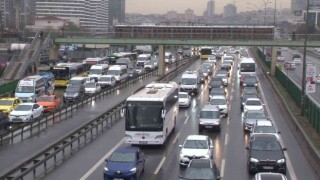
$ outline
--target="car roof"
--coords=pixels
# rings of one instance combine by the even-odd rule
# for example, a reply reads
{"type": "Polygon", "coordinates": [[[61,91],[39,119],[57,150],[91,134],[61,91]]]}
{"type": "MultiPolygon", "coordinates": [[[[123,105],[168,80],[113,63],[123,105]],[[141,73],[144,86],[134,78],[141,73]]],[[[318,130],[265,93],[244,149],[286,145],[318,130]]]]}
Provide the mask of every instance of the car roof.
{"type": "Polygon", "coordinates": [[[188,140],[207,140],[208,138],[208,136],[204,135],[190,135],[185,139],[188,140]]]}
{"type": "Polygon", "coordinates": [[[268,120],[260,120],[256,121],[255,127],[256,126],[273,126],[272,122],[268,120]]]}
{"type": "Polygon", "coordinates": [[[252,140],[263,140],[274,141],[278,141],[278,137],[274,134],[252,134],[251,139],[252,140]]]}
{"type": "Polygon", "coordinates": [[[189,94],[186,92],[179,92],[179,94],[189,94]]]}
{"type": "Polygon", "coordinates": [[[280,173],[268,172],[259,172],[261,173],[257,173],[255,176],[255,180],[285,180],[287,179],[284,175],[280,173]]]}
{"type": "Polygon", "coordinates": [[[225,96],[219,95],[215,95],[210,98],[212,99],[226,99],[225,96]]]}
{"type": "Polygon", "coordinates": [[[262,101],[258,98],[247,98],[247,101],[262,101]]]}
{"type": "Polygon", "coordinates": [[[208,104],[209,105],[204,105],[204,106],[201,111],[219,111],[218,107],[217,106],[208,104]]]}

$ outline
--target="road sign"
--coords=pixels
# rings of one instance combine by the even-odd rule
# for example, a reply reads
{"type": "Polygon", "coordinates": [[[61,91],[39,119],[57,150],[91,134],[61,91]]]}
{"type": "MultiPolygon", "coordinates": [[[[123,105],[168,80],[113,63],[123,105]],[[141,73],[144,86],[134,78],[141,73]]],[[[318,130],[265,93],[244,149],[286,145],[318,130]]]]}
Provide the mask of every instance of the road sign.
{"type": "Polygon", "coordinates": [[[316,67],[312,64],[307,64],[306,69],[306,93],[314,93],[316,90],[316,82],[315,84],[316,78],[316,67]]]}

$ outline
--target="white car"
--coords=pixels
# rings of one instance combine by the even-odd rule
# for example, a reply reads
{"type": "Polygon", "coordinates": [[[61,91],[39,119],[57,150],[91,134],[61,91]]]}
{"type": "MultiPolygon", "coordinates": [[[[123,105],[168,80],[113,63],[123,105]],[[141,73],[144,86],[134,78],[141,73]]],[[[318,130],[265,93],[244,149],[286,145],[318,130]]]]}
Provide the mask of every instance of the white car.
{"type": "Polygon", "coordinates": [[[149,61],[144,64],[144,69],[148,71],[156,69],[155,68],[155,66],[153,61],[149,61]]]}
{"type": "Polygon", "coordinates": [[[116,82],[115,76],[113,75],[103,75],[98,79],[98,83],[101,87],[102,88],[110,86],[111,87],[115,86],[116,82]]]}
{"type": "Polygon", "coordinates": [[[179,164],[183,166],[187,166],[193,158],[200,159],[213,159],[213,146],[212,141],[208,136],[204,135],[189,135],[184,142],[184,144],[178,146],[181,148],[180,153],[179,160],[179,164]]]}
{"type": "Polygon", "coordinates": [[[21,103],[13,109],[14,110],[10,112],[8,116],[11,123],[12,122],[25,122],[30,121],[42,115],[44,111],[44,107],[36,103],[21,103]]]}
{"type": "Polygon", "coordinates": [[[264,105],[259,98],[247,98],[246,102],[244,104],[244,109],[243,107],[244,112],[248,111],[249,110],[259,110],[263,111],[264,109],[263,105],[264,107],[264,105]]]}
{"type": "Polygon", "coordinates": [[[217,95],[216,97],[215,95],[211,97],[209,103],[209,104],[214,106],[218,106],[219,109],[221,114],[227,116],[228,116],[228,104],[227,100],[225,96],[221,96],[217,95]]]}
{"type": "Polygon", "coordinates": [[[294,63],[298,65],[302,63],[302,62],[301,58],[295,58],[291,61],[294,63]]]}
{"type": "Polygon", "coordinates": [[[255,134],[274,134],[279,140],[279,137],[280,131],[277,131],[275,127],[272,122],[273,121],[267,120],[256,120],[255,124],[254,125],[250,134],[250,136],[254,135],[255,134]]]}
{"type": "Polygon", "coordinates": [[[228,77],[226,75],[222,74],[217,74],[216,77],[221,77],[222,79],[222,81],[224,86],[228,86],[228,77]]]}
{"type": "Polygon", "coordinates": [[[88,83],[86,83],[85,86],[85,94],[93,94],[101,91],[101,87],[98,83],[92,82],[88,83]]]}
{"type": "Polygon", "coordinates": [[[191,103],[191,96],[186,92],[179,92],[179,96],[178,100],[180,108],[181,107],[189,107],[191,103]]]}
{"type": "Polygon", "coordinates": [[[280,55],[278,56],[277,57],[277,61],[279,61],[283,62],[285,60],[284,56],[280,55]]]}

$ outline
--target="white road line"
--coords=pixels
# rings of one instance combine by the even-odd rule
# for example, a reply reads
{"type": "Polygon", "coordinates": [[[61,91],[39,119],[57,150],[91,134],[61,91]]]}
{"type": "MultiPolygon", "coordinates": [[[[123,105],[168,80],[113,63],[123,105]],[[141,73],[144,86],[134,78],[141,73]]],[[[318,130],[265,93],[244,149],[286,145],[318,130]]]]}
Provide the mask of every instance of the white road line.
{"type": "MultiPolygon", "coordinates": [[[[287,167],[287,171],[288,171],[292,180],[296,180],[297,178],[296,174],[295,173],[290,159],[288,153],[284,152],[286,153],[284,153],[286,158],[287,164],[286,162],[287,167]]],[[[275,124],[273,116],[270,110],[267,102],[266,99],[265,95],[262,88],[261,87],[260,85],[259,87],[260,91],[262,96],[262,98],[264,101],[266,109],[270,118],[272,122],[272,123],[276,125],[276,122],[275,124]]],[[[283,142],[281,137],[279,137],[280,144],[284,146],[285,146],[284,142],[283,142]]],[[[269,84],[268,81],[267,83],[269,84]]]]}
{"type": "Polygon", "coordinates": [[[227,124],[229,127],[230,121],[230,117],[228,117],[227,120],[227,124]]]}
{"type": "Polygon", "coordinates": [[[221,177],[224,177],[225,161],[225,159],[223,159],[221,165],[221,177]]]}
{"type": "Polygon", "coordinates": [[[181,133],[177,133],[176,136],[173,141],[172,144],[175,144],[178,139],[178,138],[180,134],[181,133]]]}
{"type": "Polygon", "coordinates": [[[187,123],[190,117],[189,115],[185,120],[184,123],[185,125],[187,123]]]}
{"type": "Polygon", "coordinates": [[[124,137],[120,142],[119,140],[119,143],[114,147],[106,154],[94,165],[91,169],[80,178],[80,180],[86,180],[100,165],[104,162],[106,158],[110,156],[117,148],[123,144],[124,140],[124,137]]]}
{"type": "Polygon", "coordinates": [[[166,159],[166,157],[163,157],[160,163],[157,168],[154,172],[155,175],[159,173],[158,172],[160,171],[160,169],[165,161],[166,159]]]}
{"type": "Polygon", "coordinates": [[[228,143],[228,134],[226,134],[225,139],[225,143],[224,143],[226,147],[228,143]]]}

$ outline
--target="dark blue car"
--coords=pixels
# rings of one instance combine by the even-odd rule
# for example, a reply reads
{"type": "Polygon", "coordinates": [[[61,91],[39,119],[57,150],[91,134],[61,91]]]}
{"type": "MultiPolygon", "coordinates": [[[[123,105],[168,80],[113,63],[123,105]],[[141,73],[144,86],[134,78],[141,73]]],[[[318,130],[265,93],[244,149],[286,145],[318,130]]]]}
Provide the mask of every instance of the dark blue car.
{"type": "Polygon", "coordinates": [[[136,147],[121,147],[117,149],[116,149],[108,159],[106,159],[106,165],[104,169],[104,180],[122,179],[125,180],[137,180],[140,174],[144,171],[145,159],[143,152],[141,152],[140,148],[136,147]]]}

